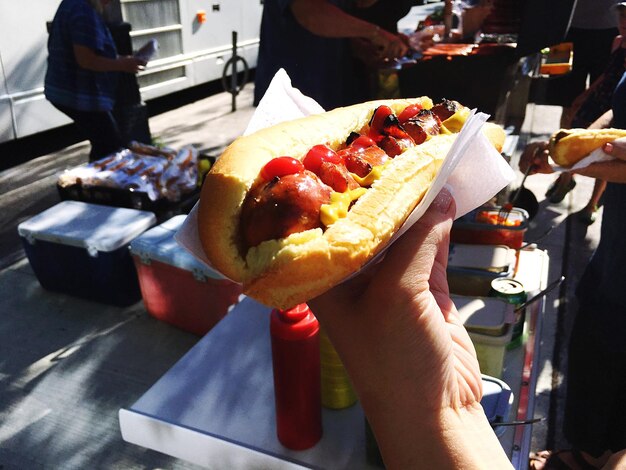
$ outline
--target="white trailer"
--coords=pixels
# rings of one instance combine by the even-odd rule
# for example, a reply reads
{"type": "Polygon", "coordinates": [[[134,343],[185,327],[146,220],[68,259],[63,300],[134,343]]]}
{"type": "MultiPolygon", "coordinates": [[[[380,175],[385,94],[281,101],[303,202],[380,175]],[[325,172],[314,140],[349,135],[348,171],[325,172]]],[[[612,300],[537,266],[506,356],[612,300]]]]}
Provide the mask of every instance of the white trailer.
{"type": "MultiPolygon", "coordinates": [[[[159,52],[138,77],[142,99],[149,100],[221,78],[226,62],[232,57],[232,32],[237,31],[237,54],[244,58],[251,69],[255,67],[259,44],[260,24],[263,0],[115,0],[107,9],[108,20],[126,21],[132,25],[131,38],[134,50],[150,39],[158,39],[159,52]]],[[[46,101],[43,95],[43,87],[47,58],[47,22],[52,20],[60,1],[38,0],[0,0],[0,101],[0,143],[17,139],[67,124],[71,121],[46,101]]]]}

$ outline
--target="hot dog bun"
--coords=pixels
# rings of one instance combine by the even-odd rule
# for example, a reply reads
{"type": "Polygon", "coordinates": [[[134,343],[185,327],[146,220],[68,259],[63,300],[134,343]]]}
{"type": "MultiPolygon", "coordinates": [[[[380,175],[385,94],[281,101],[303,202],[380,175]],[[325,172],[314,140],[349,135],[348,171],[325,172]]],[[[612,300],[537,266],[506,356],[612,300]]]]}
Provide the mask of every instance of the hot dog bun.
{"type": "Polygon", "coordinates": [[[549,143],[549,152],[554,162],[563,167],[567,168],[571,167],[587,156],[593,151],[603,146],[605,143],[610,142],[622,137],[626,137],[626,130],[609,128],[605,129],[575,129],[562,129],[554,133],[551,137],[549,143]]]}
{"type": "MultiPolygon", "coordinates": [[[[231,279],[242,283],[246,294],[269,306],[288,308],[317,296],[355,272],[378,252],[397,230],[426,193],[455,138],[455,134],[438,135],[415,147],[410,148],[394,158],[384,169],[380,177],[353,205],[346,216],[323,230],[319,228],[289,235],[283,239],[265,241],[243,253],[238,230],[242,204],[264,165],[277,156],[286,155],[302,158],[311,147],[324,142],[336,147],[344,143],[348,134],[367,125],[375,109],[384,103],[398,113],[411,104],[418,103],[429,109],[433,102],[427,97],[414,99],[375,101],[338,109],[325,113],[283,123],[236,140],[226,150],[206,176],[199,205],[198,219],[199,235],[208,258],[215,268],[231,279]]],[[[500,151],[504,140],[504,131],[496,125],[488,125],[487,136],[500,151]]]]}

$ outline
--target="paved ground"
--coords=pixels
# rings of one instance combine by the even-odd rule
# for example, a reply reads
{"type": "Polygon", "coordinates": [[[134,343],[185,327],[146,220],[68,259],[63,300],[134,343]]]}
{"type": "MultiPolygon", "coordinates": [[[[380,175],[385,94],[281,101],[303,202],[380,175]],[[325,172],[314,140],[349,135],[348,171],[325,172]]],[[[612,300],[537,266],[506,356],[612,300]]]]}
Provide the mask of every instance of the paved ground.
{"type": "MultiPolygon", "coordinates": [[[[157,468],[181,469],[195,466],[126,443],[121,439],[117,414],[120,408],[132,404],[200,338],[156,321],[147,314],[141,302],[128,308],[111,307],[45,291],[39,285],[24,255],[16,229],[18,223],[61,201],[54,186],[60,172],[86,161],[89,145],[83,142],[0,173],[0,324],[0,469],[61,469],[109,468],[130,469],[157,468]]],[[[231,96],[223,93],[151,118],[150,124],[153,136],[175,148],[191,143],[203,153],[216,156],[236,136],[242,133],[252,113],[252,88],[244,89],[238,100],[239,110],[231,114],[231,96]]]]}
{"type": "MultiPolygon", "coordinates": [[[[111,307],[45,291],[39,285],[22,251],[15,229],[18,223],[60,201],[54,185],[59,172],[86,161],[88,144],[81,143],[0,173],[0,384],[0,469],[77,468],[115,468],[132,469],[155,468],[195,468],[189,464],[123,442],[119,432],[117,410],[133,403],[199,339],[147,316],[141,302],[127,308],[111,307]]],[[[536,414],[548,418],[534,427],[534,449],[564,445],[558,424],[562,422],[564,352],[573,312],[572,292],[586,262],[598,239],[599,222],[588,228],[577,222],[575,214],[586,203],[593,181],[580,177],[577,188],[559,205],[547,205],[542,195],[553,178],[549,176],[532,176],[526,184],[542,202],[540,211],[527,234],[527,240],[535,240],[551,225],[556,227],[537,244],[548,250],[551,258],[551,280],[563,273],[567,278],[560,291],[549,295],[541,353],[541,367],[536,414]]],[[[151,118],[150,125],[153,133],[160,141],[175,147],[192,143],[205,153],[215,154],[245,127],[252,113],[251,88],[247,87],[239,99],[239,111],[230,113],[230,95],[219,94],[151,118]]],[[[528,105],[522,140],[544,137],[558,127],[560,108],[528,105]]]]}

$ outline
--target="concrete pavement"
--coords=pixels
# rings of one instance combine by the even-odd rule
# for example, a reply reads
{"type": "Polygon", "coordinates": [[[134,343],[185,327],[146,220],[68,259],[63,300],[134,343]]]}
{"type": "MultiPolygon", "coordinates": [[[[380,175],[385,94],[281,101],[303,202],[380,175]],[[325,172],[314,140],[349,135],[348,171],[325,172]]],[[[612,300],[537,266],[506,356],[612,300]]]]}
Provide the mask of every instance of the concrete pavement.
{"type": "MultiPolygon", "coordinates": [[[[126,443],[121,439],[117,417],[118,410],[133,403],[199,339],[154,319],[147,314],[141,302],[127,308],[112,307],[45,291],[39,285],[24,255],[15,231],[16,224],[59,202],[54,185],[60,171],[86,161],[88,143],[81,143],[0,173],[0,217],[2,252],[0,270],[0,466],[4,470],[29,468],[117,468],[132,469],[155,468],[187,469],[195,466],[126,443]]],[[[587,202],[593,182],[586,178],[578,178],[578,187],[559,205],[549,205],[543,200],[545,191],[554,177],[538,175],[528,178],[526,185],[541,201],[541,209],[527,233],[527,240],[533,240],[554,224],[552,232],[537,244],[548,251],[551,259],[550,280],[563,273],[567,279],[560,291],[549,294],[542,341],[536,415],[548,418],[533,427],[533,449],[565,445],[558,425],[562,412],[565,357],[564,352],[574,310],[573,289],[599,237],[599,221],[587,228],[576,221],[575,213],[587,202]]],[[[218,155],[223,147],[243,131],[253,111],[251,89],[249,85],[238,98],[238,112],[230,113],[230,95],[222,93],[150,118],[152,134],[165,144],[177,147],[191,143],[204,153],[218,155]]],[[[526,140],[545,137],[558,127],[560,108],[530,104],[521,132],[520,147],[526,140]]]]}
{"type": "MultiPolygon", "coordinates": [[[[124,442],[121,437],[117,415],[120,408],[132,404],[200,338],[158,321],[148,315],[141,302],[127,308],[112,307],[46,291],[40,287],[21,247],[16,228],[20,222],[60,202],[55,186],[57,177],[63,170],[86,162],[89,149],[88,142],[83,142],[0,173],[0,220],[2,249],[0,279],[0,463],[1,469],[133,469],[156,468],[181,469],[196,468],[190,464],[124,442]]],[[[231,95],[222,93],[151,118],[150,125],[154,138],[175,148],[192,143],[202,153],[218,156],[229,142],[242,133],[252,113],[252,88],[248,85],[238,98],[238,111],[231,113],[231,95]]]]}

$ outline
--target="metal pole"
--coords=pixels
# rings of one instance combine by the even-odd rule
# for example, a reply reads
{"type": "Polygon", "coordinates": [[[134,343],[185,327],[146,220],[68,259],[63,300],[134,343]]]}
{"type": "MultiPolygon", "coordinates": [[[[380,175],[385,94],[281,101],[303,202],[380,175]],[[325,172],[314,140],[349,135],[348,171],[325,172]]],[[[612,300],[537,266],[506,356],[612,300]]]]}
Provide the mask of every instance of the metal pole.
{"type": "Polygon", "coordinates": [[[237,72],[237,32],[233,30],[232,35],[232,73],[231,77],[232,101],[231,108],[232,112],[236,112],[236,97],[238,93],[237,72]]]}

